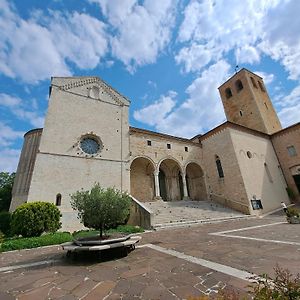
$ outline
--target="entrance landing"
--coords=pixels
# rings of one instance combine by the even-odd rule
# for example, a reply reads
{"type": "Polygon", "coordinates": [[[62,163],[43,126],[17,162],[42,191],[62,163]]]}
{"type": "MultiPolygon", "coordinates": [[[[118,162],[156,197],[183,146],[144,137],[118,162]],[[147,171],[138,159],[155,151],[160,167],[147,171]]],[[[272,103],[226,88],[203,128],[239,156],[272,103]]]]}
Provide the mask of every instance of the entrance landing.
{"type": "Polygon", "coordinates": [[[222,220],[240,218],[245,218],[250,217],[241,213],[213,202],[209,201],[178,201],[166,202],[162,201],[150,202],[143,203],[152,210],[154,214],[154,228],[158,229],[163,228],[182,226],[195,224],[209,222],[214,222],[222,220]]]}

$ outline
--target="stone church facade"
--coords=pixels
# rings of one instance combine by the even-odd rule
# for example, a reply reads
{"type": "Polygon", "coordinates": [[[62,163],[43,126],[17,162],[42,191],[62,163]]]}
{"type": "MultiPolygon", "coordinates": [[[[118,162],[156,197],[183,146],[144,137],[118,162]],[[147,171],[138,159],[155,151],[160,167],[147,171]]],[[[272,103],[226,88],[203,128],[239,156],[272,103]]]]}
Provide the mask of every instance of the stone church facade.
{"type": "Polygon", "coordinates": [[[211,200],[247,214],[257,214],[266,213],[280,207],[280,201],[290,202],[286,189],[288,186],[295,200],[299,200],[300,180],[300,122],[283,130],[264,85],[262,78],[244,68],[219,87],[227,121],[206,133],[187,139],[128,126],[128,113],[130,101],[97,77],[54,77],[51,81],[49,106],[44,129],[34,129],[26,133],[14,185],[11,212],[22,203],[36,201],[49,201],[58,205],[63,215],[62,220],[64,230],[73,230],[81,227],[70,204],[70,194],[81,189],[89,189],[97,181],[104,187],[112,186],[124,191],[128,191],[133,197],[141,202],[158,201],[178,201],[188,199],[196,201],[211,200]]]}

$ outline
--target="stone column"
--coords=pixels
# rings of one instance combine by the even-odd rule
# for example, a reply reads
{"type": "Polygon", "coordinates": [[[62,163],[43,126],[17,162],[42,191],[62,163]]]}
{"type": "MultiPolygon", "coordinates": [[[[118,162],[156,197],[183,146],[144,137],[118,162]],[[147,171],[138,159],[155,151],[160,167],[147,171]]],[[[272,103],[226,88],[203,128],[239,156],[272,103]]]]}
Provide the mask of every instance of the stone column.
{"type": "Polygon", "coordinates": [[[160,195],[159,177],[159,171],[154,171],[155,187],[155,195],[154,199],[157,200],[162,200],[161,196],[160,195]]]}
{"type": "Polygon", "coordinates": [[[181,174],[182,178],[183,186],[183,200],[189,200],[188,192],[187,187],[186,174],[182,172],[181,174]]]}

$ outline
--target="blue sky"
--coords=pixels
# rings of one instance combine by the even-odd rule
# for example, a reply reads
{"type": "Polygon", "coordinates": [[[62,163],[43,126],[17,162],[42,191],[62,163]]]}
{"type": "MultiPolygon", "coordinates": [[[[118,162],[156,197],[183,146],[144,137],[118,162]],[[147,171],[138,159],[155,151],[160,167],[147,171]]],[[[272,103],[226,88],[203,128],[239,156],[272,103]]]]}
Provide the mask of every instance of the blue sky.
{"type": "Polygon", "coordinates": [[[237,64],[261,75],[264,79],[275,108],[284,127],[300,121],[300,17],[300,1],[296,0],[154,0],[52,0],[47,1],[33,0],[12,1],[0,0],[0,171],[12,171],[16,169],[24,133],[33,128],[42,127],[48,104],[48,90],[51,76],[97,75],[131,100],[130,125],[184,137],[190,137],[208,130],[223,122],[225,118],[217,87],[232,75],[237,64]]]}

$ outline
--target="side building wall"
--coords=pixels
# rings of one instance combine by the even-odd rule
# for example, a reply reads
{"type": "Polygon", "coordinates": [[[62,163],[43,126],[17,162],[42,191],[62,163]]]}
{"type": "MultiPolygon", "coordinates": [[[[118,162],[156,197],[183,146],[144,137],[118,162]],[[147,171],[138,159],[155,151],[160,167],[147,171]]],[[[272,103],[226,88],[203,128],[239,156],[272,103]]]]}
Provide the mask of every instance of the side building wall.
{"type": "Polygon", "coordinates": [[[246,132],[230,128],[230,134],[236,156],[245,187],[248,201],[251,204],[251,200],[261,200],[263,209],[253,210],[252,204],[249,206],[251,214],[258,214],[265,213],[280,207],[280,202],[283,201],[288,204],[289,202],[288,196],[286,192],[286,183],[280,169],[280,165],[269,136],[257,133],[258,134],[250,134],[246,132]]]}
{"type": "Polygon", "coordinates": [[[37,153],[39,148],[42,133],[42,129],[34,129],[24,134],[24,140],[22,149],[19,161],[13,186],[12,195],[12,199],[10,207],[10,211],[14,211],[17,207],[26,202],[27,202],[29,189],[30,188],[33,171],[35,165],[37,153]]]}
{"type": "Polygon", "coordinates": [[[295,197],[294,200],[300,201],[300,154],[300,122],[294,125],[274,134],[272,137],[272,142],[281,165],[282,170],[284,174],[288,186],[292,191],[295,197]],[[295,153],[293,154],[288,152],[288,147],[294,147],[295,153]],[[299,182],[299,187],[297,187],[296,182],[297,178],[299,182]]]}
{"type": "Polygon", "coordinates": [[[205,137],[201,138],[200,137],[203,148],[204,162],[208,186],[208,193],[211,200],[218,202],[224,205],[247,214],[251,213],[250,206],[246,190],[245,189],[243,177],[241,173],[238,160],[232,143],[230,131],[228,128],[224,128],[224,129],[205,137]],[[218,157],[221,163],[224,175],[224,177],[219,177],[216,161],[217,157],[218,157]]]}

